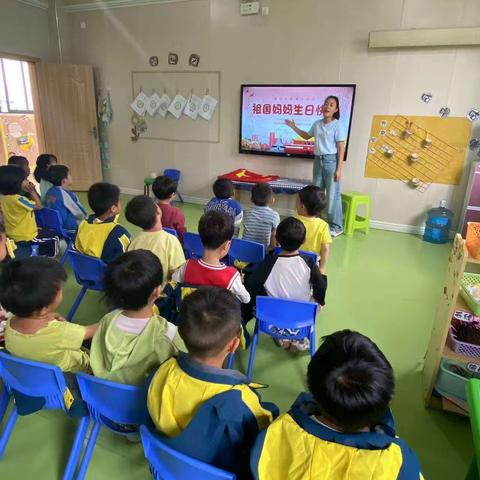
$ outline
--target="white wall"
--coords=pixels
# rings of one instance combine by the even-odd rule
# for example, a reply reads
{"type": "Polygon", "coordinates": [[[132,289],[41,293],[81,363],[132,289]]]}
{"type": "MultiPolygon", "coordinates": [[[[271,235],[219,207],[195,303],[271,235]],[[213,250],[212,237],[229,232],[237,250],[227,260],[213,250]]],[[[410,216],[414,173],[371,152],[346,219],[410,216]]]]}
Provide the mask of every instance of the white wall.
{"type": "MultiPolygon", "coordinates": [[[[91,63],[95,66],[100,86],[111,89],[115,120],[109,129],[113,169],[105,175],[123,187],[140,190],[144,176],[168,166],[180,168],[184,175],[183,192],[194,197],[209,198],[211,183],[217,174],[243,167],[259,172],[301,178],[311,178],[311,162],[303,160],[241,155],[237,153],[239,121],[239,86],[243,83],[357,83],[357,93],[349,151],[349,159],[344,171],[343,189],[369,193],[372,197],[374,221],[406,225],[422,225],[426,210],[444,198],[457,213],[463,202],[465,177],[461,186],[433,185],[424,195],[410,190],[402,182],[364,178],[365,159],[372,116],[378,114],[435,115],[441,105],[449,105],[454,115],[462,116],[472,105],[480,106],[480,50],[476,48],[387,51],[367,51],[368,31],[379,29],[476,25],[480,16],[480,3],[476,0],[335,0],[263,0],[263,5],[270,5],[270,16],[240,17],[238,0],[191,0],[193,1],[71,13],[67,15],[71,46],[67,59],[79,63],[91,63]],[[131,70],[148,70],[148,56],[159,55],[159,70],[169,70],[166,60],[169,50],[180,54],[180,69],[187,69],[186,60],[192,51],[201,54],[201,70],[220,70],[222,75],[221,140],[219,144],[189,144],[148,140],[130,141],[131,70]],[[424,90],[433,91],[434,100],[428,107],[418,99],[424,90]],[[80,29],[80,21],[86,21],[87,29],[80,29]]],[[[293,208],[293,199],[283,198],[276,203],[281,207],[293,208]]]]}
{"type": "Polygon", "coordinates": [[[50,48],[48,22],[48,13],[46,9],[35,7],[20,3],[15,0],[0,0],[0,52],[5,53],[25,55],[42,59],[47,59],[50,54],[50,48]]]}

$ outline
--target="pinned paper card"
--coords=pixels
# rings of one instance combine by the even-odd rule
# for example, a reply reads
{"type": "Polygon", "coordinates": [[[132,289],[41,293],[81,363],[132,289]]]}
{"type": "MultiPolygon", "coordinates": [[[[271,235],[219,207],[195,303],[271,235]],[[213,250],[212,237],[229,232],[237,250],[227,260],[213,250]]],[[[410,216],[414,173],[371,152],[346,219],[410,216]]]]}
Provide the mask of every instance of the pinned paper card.
{"type": "Polygon", "coordinates": [[[183,114],[189,117],[194,120],[196,120],[198,116],[200,107],[202,103],[202,98],[201,98],[194,94],[192,94],[188,100],[185,109],[184,108],[183,114]]]}
{"type": "Polygon", "coordinates": [[[147,111],[149,115],[153,117],[156,113],[159,107],[161,100],[161,99],[157,93],[154,93],[149,99],[146,106],[146,111],[147,111]]]}
{"type": "Polygon", "coordinates": [[[168,109],[171,103],[171,99],[165,92],[160,99],[160,101],[159,106],[156,113],[162,117],[164,117],[167,115],[168,109]]]}
{"type": "Polygon", "coordinates": [[[149,97],[142,91],[140,91],[136,98],[134,100],[130,105],[130,106],[134,112],[141,116],[145,114],[149,97]]]}
{"type": "Polygon", "coordinates": [[[210,121],[213,116],[214,113],[218,102],[216,99],[209,95],[205,95],[203,98],[198,114],[203,118],[208,121],[210,121]]]}
{"type": "Polygon", "coordinates": [[[169,107],[168,106],[168,111],[178,119],[180,118],[187,102],[187,100],[182,95],[178,94],[177,94],[172,101],[169,107]]]}

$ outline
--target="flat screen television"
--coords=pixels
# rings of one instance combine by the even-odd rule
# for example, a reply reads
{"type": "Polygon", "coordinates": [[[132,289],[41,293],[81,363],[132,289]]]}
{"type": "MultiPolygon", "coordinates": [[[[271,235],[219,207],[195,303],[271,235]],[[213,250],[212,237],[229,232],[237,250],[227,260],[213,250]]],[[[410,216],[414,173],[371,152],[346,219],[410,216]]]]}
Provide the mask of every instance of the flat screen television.
{"type": "Polygon", "coordinates": [[[260,85],[241,85],[241,108],[239,153],[294,157],[313,158],[314,154],[314,139],[306,140],[300,137],[289,127],[285,123],[285,119],[293,119],[298,127],[307,132],[316,120],[322,119],[322,108],[325,98],[332,94],[339,98],[340,114],[339,121],[342,129],[347,135],[347,150],[353,111],[356,85],[352,84],[312,85],[260,85]]]}

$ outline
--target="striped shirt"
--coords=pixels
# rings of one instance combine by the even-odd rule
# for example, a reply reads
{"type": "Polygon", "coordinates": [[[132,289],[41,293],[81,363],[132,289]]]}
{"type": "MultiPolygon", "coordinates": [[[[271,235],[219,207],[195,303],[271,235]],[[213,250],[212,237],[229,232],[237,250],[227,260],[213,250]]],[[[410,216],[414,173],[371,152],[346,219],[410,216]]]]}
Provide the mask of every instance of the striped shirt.
{"type": "Polygon", "coordinates": [[[268,247],[270,243],[272,230],[277,228],[280,221],[280,216],[276,211],[267,206],[259,206],[255,205],[246,211],[244,218],[244,222],[243,239],[258,242],[268,247]]]}

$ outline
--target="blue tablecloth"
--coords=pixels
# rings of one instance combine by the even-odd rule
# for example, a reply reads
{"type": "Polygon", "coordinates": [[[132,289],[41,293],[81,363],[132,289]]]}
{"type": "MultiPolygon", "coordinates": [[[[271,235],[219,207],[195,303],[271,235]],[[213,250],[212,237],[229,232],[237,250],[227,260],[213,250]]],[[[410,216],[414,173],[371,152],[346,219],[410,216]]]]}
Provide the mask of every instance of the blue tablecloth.
{"type": "MultiPolygon", "coordinates": [[[[311,181],[299,179],[294,179],[281,178],[267,183],[272,187],[273,192],[277,194],[295,194],[307,185],[311,184],[311,181]]],[[[239,190],[244,190],[251,191],[255,183],[247,182],[232,181],[235,188],[239,190]]]]}

